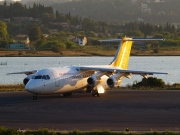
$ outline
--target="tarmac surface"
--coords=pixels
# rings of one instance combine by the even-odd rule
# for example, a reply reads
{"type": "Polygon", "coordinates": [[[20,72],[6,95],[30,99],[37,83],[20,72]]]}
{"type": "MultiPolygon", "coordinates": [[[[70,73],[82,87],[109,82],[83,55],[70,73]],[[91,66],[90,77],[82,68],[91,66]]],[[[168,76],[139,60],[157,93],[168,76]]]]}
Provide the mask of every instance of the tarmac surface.
{"type": "Polygon", "coordinates": [[[110,90],[98,97],[92,97],[90,93],[75,93],[70,97],[62,97],[59,95],[44,95],[38,96],[38,100],[32,100],[32,95],[26,91],[20,92],[0,92],[0,126],[4,126],[9,128],[20,129],[31,129],[46,128],[63,131],[81,130],[82,131],[103,130],[120,131],[125,130],[123,129],[128,128],[132,131],[180,131],[180,91],[176,91],[170,90],[166,91],[162,90],[145,90],[147,91],[139,90],[110,90]]]}

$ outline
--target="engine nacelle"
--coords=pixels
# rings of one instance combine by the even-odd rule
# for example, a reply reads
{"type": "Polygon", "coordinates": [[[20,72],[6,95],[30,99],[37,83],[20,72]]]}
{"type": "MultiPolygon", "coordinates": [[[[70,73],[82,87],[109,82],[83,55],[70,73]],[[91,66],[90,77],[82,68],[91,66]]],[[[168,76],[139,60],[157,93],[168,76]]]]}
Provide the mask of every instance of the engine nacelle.
{"type": "Polygon", "coordinates": [[[121,84],[121,79],[117,79],[113,77],[111,77],[107,79],[107,84],[110,88],[117,87],[121,84]]]}
{"type": "Polygon", "coordinates": [[[117,74],[115,74],[108,78],[107,80],[107,84],[110,88],[114,87],[118,87],[121,83],[121,81],[124,75],[119,73],[117,74]]]}
{"type": "Polygon", "coordinates": [[[101,83],[102,79],[101,81],[101,77],[105,74],[102,72],[98,72],[92,75],[92,76],[87,79],[87,82],[89,86],[93,86],[94,87],[101,83]]]}
{"type": "Polygon", "coordinates": [[[91,86],[97,86],[101,81],[101,79],[96,79],[98,78],[91,76],[93,77],[89,77],[87,80],[88,85],[91,86]]]}
{"type": "Polygon", "coordinates": [[[26,87],[26,85],[29,81],[30,80],[27,76],[25,79],[24,77],[23,84],[25,85],[26,87]]]}
{"type": "Polygon", "coordinates": [[[30,78],[31,80],[34,75],[32,74],[30,75],[29,75],[25,78],[23,79],[23,83],[26,87],[26,84],[29,82],[30,78]]]}

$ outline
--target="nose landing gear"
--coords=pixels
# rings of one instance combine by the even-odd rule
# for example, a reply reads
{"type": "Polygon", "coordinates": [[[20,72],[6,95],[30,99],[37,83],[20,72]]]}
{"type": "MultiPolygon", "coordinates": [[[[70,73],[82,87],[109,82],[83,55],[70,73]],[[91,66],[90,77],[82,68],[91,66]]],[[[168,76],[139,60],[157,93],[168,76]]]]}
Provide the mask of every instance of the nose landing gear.
{"type": "Polygon", "coordinates": [[[37,94],[33,94],[32,99],[33,100],[37,100],[37,94]]]}
{"type": "Polygon", "coordinates": [[[72,96],[72,93],[68,92],[70,93],[68,93],[60,94],[64,97],[68,97],[72,96]]]}

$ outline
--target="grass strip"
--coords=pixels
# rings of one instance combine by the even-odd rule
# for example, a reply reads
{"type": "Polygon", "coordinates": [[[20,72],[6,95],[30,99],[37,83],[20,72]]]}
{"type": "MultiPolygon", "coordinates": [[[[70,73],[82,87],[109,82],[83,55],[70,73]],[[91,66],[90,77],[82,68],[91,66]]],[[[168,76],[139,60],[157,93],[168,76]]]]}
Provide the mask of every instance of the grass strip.
{"type": "Polygon", "coordinates": [[[3,127],[0,127],[0,135],[180,135],[180,132],[174,131],[175,132],[171,131],[166,131],[162,132],[158,131],[140,132],[134,132],[136,131],[130,132],[128,128],[123,131],[107,131],[109,130],[105,131],[101,130],[87,131],[85,132],[77,130],[73,131],[65,131],[61,132],[63,131],[58,131],[46,129],[30,130],[19,130],[11,129],[3,127]]]}
{"type": "Polygon", "coordinates": [[[26,87],[22,84],[0,84],[0,91],[23,91],[25,88],[26,87]]]}

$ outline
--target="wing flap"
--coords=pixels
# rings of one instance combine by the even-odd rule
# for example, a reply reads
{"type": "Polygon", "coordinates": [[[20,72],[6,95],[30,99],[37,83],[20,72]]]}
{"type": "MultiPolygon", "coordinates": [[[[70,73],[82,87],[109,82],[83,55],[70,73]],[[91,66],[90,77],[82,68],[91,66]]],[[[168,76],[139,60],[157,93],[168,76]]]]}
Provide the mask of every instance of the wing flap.
{"type": "Polygon", "coordinates": [[[170,74],[166,72],[158,72],[148,71],[144,71],[130,70],[120,70],[120,72],[125,73],[139,74],[141,75],[144,74],[150,75],[157,74],[170,74]]]}

